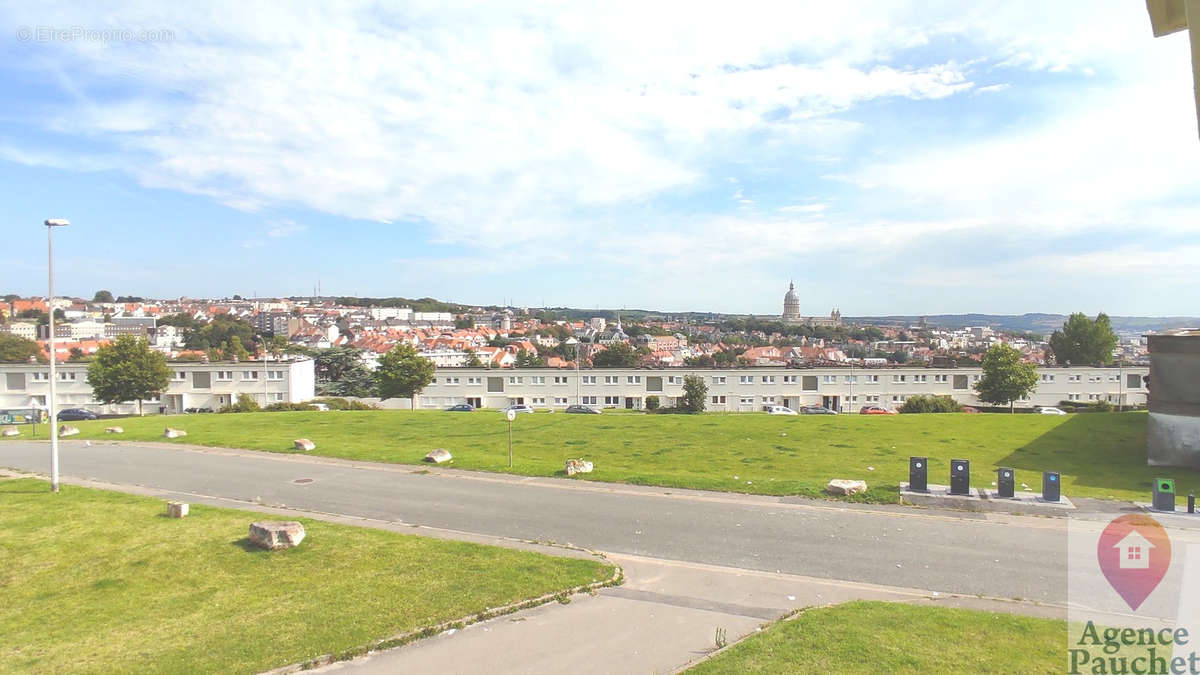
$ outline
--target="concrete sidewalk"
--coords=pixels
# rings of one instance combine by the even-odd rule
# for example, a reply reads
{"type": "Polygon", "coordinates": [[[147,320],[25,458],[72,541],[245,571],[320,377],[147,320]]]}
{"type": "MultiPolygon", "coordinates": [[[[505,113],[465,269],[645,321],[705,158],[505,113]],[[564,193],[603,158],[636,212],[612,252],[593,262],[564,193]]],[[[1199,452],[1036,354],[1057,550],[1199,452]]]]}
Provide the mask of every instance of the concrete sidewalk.
{"type": "Polygon", "coordinates": [[[394,649],[323,667],[316,672],[393,673],[477,673],[485,670],[492,675],[527,673],[667,673],[681,670],[715,652],[717,629],[723,629],[730,644],[798,609],[862,599],[926,603],[1061,618],[1065,618],[1066,608],[994,599],[940,595],[930,592],[624,555],[606,556],[624,568],[626,581],[623,586],[603,589],[592,596],[576,595],[568,605],[553,603],[449,632],[394,649]]]}

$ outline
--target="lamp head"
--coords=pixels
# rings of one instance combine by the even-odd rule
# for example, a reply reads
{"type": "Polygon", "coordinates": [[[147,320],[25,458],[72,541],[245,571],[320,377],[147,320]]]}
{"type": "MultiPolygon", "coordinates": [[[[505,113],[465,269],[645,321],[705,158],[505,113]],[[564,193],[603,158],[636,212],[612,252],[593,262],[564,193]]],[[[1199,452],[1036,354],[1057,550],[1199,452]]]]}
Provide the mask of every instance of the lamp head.
{"type": "Polygon", "coordinates": [[[69,221],[65,219],[47,219],[44,224],[48,227],[60,227],[69,225],[69,221]]]}

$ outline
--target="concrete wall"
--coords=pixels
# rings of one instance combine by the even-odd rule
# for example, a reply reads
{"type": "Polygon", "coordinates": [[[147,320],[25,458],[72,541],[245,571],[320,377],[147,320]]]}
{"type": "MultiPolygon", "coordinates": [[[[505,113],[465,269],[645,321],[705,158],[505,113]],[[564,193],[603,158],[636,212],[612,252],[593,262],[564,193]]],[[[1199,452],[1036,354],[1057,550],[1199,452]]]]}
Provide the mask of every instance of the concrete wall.
{"type": "Polygon", "coordinates": [[[1154,466],[1176,466],[1200,469],[1200,330],[1186,330],[1148,337],[1150,361],[1149,417],[1147,435],[1147,464],[1154,466]]]}

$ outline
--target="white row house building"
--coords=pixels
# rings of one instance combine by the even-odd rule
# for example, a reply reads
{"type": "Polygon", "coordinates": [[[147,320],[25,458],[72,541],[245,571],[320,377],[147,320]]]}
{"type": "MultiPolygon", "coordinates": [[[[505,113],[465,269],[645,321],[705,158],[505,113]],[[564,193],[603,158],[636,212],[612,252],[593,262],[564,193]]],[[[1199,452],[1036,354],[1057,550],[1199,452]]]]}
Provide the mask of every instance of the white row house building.
{"type": "MultiPolygon", "coordinates": [[[[663,407],[675,406],[683,395],[684,376],[699,375],[708,388],[706,406],[709,411],[742,412],[760,411],[766,405],[781,405],[796,409],[802,406],[817,405],[843,412],[855,412],[868,404],[897,410],[913,395],[946,395],[965,405],[983,405],[973,388],[983,374],[980,367],[936,368],[809,368],[759,367],[736,369],[592,369],[579,371],[538,368],[495,370],[467,368],[438,369],[433,382],[418,395],[418,408],[439,409],[466,402],[478,408],[499,408],[512,404],[524,404],[541,409],[555,409],[577,404],[600,408],[643,409],[647,398],[656,395],[663,407]]],[[[1037,388],[1027,399],[1015,402],[1017,407],[1056,406],[1060,401],[1105,402],[1122,406],[1146,406],[1148,392],[1146,383],[1149,367],[1039,367],[1037,388]]]]}
{"type": "MultiPolygon", "coordinates": [[[[142,402],[145,412],[181,413],[190,408],[216,408],[234,403],[239,395],[249,395],[261,405],[283,402],[300,403],[315,397],[314,363],[311,358],[284,361],[198,362],[168,362],[173,376],[162,396],[142,402]]],[[[49,393],[49,368],[47,364],[0,364],[0,409],[28,408],[34,405],[45,409],[49,393]]],[[[94,399],[92,389],[87,380],[87,362],[57,364],[56,408],[82,408],[100,414],[135,414],[139,409],[136,401],[114,404],[104,404],[94,399]]]]}

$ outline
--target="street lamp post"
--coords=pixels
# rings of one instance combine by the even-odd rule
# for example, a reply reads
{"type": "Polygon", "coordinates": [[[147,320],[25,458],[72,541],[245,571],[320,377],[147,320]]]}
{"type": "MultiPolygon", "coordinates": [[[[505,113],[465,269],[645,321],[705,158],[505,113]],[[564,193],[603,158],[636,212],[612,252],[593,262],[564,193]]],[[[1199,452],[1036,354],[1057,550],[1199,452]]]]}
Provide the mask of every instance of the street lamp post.
{"type": "Polygon", "coordinates": [[[51,438],[51,487],[53,492],[59,492],[58,430],[56,415],[56,366],[54,308],[54,284],[52,232],[54,227],[62,227],[70,224],[66,219],[48,219],[43,222],[47,228],[48,244],[48,312],[49,316],[48,325],[49,376],[50,380],[48,403],[51,438]]]}

